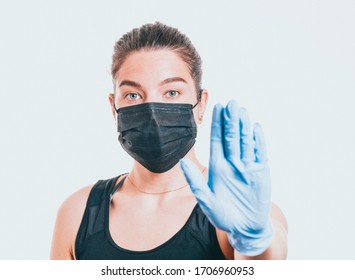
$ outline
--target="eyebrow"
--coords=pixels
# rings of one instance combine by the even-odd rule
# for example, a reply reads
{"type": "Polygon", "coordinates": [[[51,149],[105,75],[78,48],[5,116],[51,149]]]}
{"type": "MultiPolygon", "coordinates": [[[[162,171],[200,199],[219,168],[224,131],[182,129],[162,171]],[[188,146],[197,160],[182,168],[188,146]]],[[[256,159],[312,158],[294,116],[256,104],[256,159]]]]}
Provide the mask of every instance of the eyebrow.
{"type": "Polygon", "coordinates": [[[141,88],[143,87],[138,83],[133,81],[127,80],[123,80],[119,85],[119,87],[126,86],[124,85],[131,86],[141,88]]]}
{"type": "Polygon", "coordinates": [[[180,82],[187,83],[186,80],[182,79],[184,78],[178,77],[171,77],[173,78],[168,78],[164,80],[159,84],[162,85],[169,83],[176,82],[180,82]]]}
{"type": "MultiPolygon", "coordinates": [[[[160,87],[161,86],[168,83],[179,82],[188,83],[183,78],[179,77],[170,77],[172,78],[168,78],[159,83],[160,87]]],[[[119,84],[119,88],[120,87],[127,85],[125,86],[131,86],[139,88],[142,88],[142,85],[134,81],[128,80],[124,80],[119,84]]]]}

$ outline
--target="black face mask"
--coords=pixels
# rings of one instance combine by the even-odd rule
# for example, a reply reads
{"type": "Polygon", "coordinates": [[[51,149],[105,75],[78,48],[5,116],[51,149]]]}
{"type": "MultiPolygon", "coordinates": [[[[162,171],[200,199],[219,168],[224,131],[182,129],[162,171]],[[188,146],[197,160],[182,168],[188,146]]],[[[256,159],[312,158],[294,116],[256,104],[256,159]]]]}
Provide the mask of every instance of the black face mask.
{"type": "Polygon", "coordinates": [[[167,171],[177,164],[180,159],[184,157],[194,144],[197,133],[197,129],[192,110],[196,105],[176,103],[158,103],[152,102],[116,109],[117,115],[117,123],[119,135],[118,139],[125,151],[146,168],[150,171],[156,173],[162,173],[167,171]]]}

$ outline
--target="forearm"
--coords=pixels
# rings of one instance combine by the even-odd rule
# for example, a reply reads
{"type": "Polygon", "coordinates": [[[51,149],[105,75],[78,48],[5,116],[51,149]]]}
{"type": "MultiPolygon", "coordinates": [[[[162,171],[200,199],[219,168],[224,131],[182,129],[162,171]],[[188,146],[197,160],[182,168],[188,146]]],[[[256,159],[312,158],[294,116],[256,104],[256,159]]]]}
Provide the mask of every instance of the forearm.
{"type": "Polygon", "coordinates": [[[287,258],[287,237],[288,235],[286,227],[279,221],[271,218],[273,229],[273,239],[271,245],[261,254],[257,256],[251,257],[240,254],[237,250],[234,250],[234,255],[235,259],[244,260],[279,260],[287,258]]]}

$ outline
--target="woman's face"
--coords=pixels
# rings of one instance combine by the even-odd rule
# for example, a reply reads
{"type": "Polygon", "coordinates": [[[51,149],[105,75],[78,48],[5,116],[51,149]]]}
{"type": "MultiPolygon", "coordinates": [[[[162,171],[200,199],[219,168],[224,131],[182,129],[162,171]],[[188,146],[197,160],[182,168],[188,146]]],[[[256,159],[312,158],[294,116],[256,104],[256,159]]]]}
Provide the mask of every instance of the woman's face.
{"type": "MultiPolygon", "coordinates": [[[[141,51],[130,54],[121,66],[115,77],[115,94],[110,94],[109,98],[114,114],[113,101],[115,104],[116,108],[120,108],[140,104],[146,102],[183,103],[195,105],[197,102],[197,96],[195,83],[185,62],[174,51],[168,50],[153,50],[147,51],[141,50],[141,51]]],[[[196,123],[200,123],[204,112],[207,100],[207,92],[203,91],[201,101],[194,110],[195,119],[196,123]]]]}

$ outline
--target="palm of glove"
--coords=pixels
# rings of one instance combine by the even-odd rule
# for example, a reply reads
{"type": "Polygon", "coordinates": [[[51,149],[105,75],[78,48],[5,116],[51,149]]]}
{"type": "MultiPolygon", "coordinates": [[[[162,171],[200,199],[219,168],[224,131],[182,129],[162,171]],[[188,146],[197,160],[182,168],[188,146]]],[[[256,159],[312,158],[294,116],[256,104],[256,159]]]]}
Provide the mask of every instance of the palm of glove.
{"type": "Polygon", "coordinates": [[[208,186],[211,190],[209,200],[206,204],[200,200],[198,200],[205,214],[209,213],[207,216],[216,227],[225,231],[230,232],[239,233],[246,236],[250,234],[255,233],[263,229],[268,221],[269,210],[270,206],[270,187],[269,170],[266,164],[253,163],[246,166],[240,164],[238,165],[223,158],[214,162],[210,162],[208,186]]]}
{"type": "Polygon", "coordinates": [[[214,109],[211,132],[211,145],[208,183],[204,179],[198,169],[190,162],[183,160],[181,166],[193,192],[202,210],[214,226],[227,232],[231,245],[241,252],[251,255],[259,254],[270,243],[272,232],[269,217],[269,213],[271,202],[270,197],[271,193],[269,169],[267,164],[266,151],[263,135],[260,125],[256,124],[252,132],[246,109],[238,108],[235,101],[230,101],[225,109],[220,105],[216,105],[214,109]]]}

